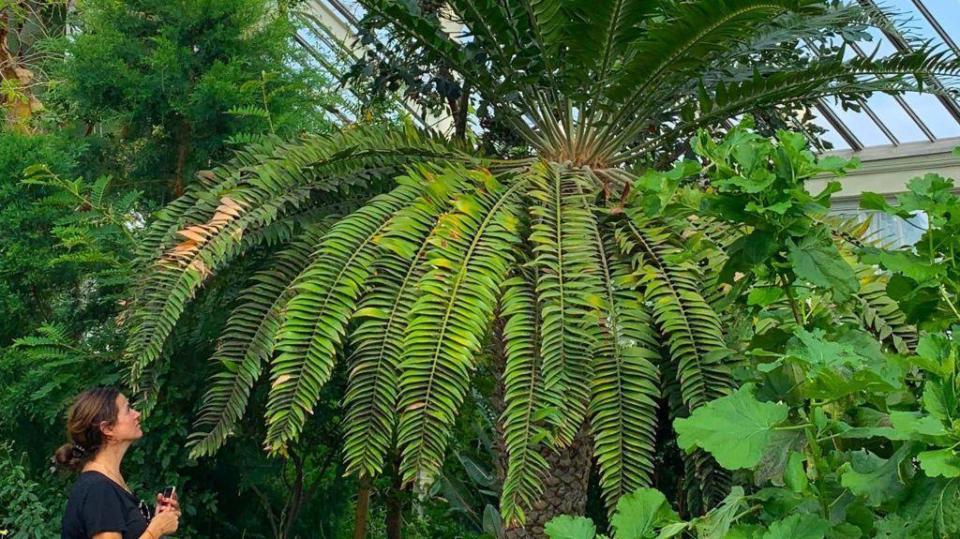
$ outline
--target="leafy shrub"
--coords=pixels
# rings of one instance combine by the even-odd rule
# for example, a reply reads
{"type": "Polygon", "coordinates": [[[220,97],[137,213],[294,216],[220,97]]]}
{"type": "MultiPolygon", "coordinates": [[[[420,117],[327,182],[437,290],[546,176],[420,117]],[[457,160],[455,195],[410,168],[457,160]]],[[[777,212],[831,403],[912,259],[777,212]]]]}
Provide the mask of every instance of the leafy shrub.
{"type": "MultiPolygon", "coordinates": [[[[861,239],[852,224],[826,225],[831,186],[817,197],[807,194],[802,183],[819,169],[842,169],[851,165],[841,160],[814,162],[797,136],[781,132],[775,141],[764,140],[740,125],[719,143],[702,134],[692,146],[706,160],[705,172],[713,191],[702,197],[705,214],[743,233],[727,243],[726,256],[711,264],[729,285],[727,296],[717,301],[728,305],[728,339],[744,358],[737,372],[740,389],[698,408],[672,424],[683,452],[705,451],[733,475],[735,485],[722,503],[700,517],[683,519],[660,491],[645,487],[621,499],[609,522],[615,539],[686,537],[764,539],[791,538],[944,538],[960,536],[960,369],[960,315],[957,311],[960,204],[953,181],[933,174],[913,179],[893,204],[877,194],[864,194],[862,206],[906,218],[921,210],[928,216],[930,226],[916,246],[890,250],[861,239]],[[909,322],[920,325],[920,335],[909,322]]],[[[546,530],[552,539],[586,539],[598,536],[591,520],[564,516],[553,520],[546,530]]]]}

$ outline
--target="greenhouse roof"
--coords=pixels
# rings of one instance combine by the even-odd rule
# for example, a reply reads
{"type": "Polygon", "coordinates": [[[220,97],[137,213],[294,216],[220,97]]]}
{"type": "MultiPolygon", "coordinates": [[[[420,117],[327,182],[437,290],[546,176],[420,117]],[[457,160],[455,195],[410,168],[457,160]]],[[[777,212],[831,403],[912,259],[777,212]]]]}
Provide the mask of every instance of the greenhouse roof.
{"type": "MultiPolygon", "coordinates": [[[[832,144],[834,149],[858,152],[865,148],[911,146],[960,138],[960,104],[954,98],[926,93],[906,93],[901,95],[876,94],[858,102],[860,110],[844,109],[834,100],[822,99],[816,104],[817,115],[815,122],[827,130],[822,138],[832,144]]],[[[881,56],[913,50],[917,43],[925,42],[960,56],[960,0],[887,0],[883,2],[859,0],[878,6],[898,30],[892,31],[869,30],[872,39],[855,44],[847,50],[848,56],[877,54],[881,56]]],[[[355,36],[363,11],[354,0],[308,0],[305,4],[305,29],[298,36],[298,40],[324,68],[339,78],[362,52],[355,36]]],[[[931,80],[927,84],[937,86],[939,81],[931,80]]]]}

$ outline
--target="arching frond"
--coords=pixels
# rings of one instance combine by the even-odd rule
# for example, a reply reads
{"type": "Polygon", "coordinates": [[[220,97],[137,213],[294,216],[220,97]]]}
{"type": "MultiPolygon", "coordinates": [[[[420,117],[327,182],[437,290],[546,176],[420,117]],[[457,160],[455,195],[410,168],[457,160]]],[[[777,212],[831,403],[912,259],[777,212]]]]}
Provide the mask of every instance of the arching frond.
{"type": "Polygon", "coordinates": [[[503,426],[504,440],[507,451],[507,468],[501,492],[500,510],[506,525],[522,525],[525,520],[525,511],[543,492],[542,480],[549,466],[540,450],[548,446],[550,434],[543,424],[544,402],[542,396],[543,389],[539,366],[538,312],[535,285],[522,276],[516,276],[504,283],[504,292],[501,302],[500,316],[505,320],[503,335],[505,341],[506,363],[503,374],[504,394],[504,411],[500,419],[503,426]]]}
{"type": "Polygon", "coordinates": [[[278,353],[271,364],[271,384],[266,413],[268,429],[265,445],[272,452],[282,452],[286,444],[297,436],[319,397],[321,389],[331,375],[336,355],[359,294],[379,252],[374,242],[392,215],[421,194],[422,186],[401,185],[389,193],[376,197],[367,205],[334,225],[325,236],[313,259],[293,285],[296,293],[287,305],[283,322],[278,332],[276,348],[278,353]]]}
{"type": "Polygon", "coordinates": [[[383,235],[374,240],[382,249],[368,286],[369,290],[359,305],[354,317],[362,320],[350,336],[353,351],[344,405],[346,410],[343,454],[346,465],[346,472],[371,477],[381,472],[385,457],[393,443],[398,397],[399,367],[403,352],[403,341],[409,315],[417,296],[417,283],[426,270],[425,257],[438,215],[464,184],[463,175],[423,168],[400,179],[401,183],[426,186],[425,192],[416,202],[400,210],[389,222],[383,235]]]}
{"type": "Polygon", "coordinates": [[[658,364],[661,358],[654,324],[637,289],[638,281],[629,265],[620,258],[613,240],[601,241],[599,231],[595,231],[607,308],[602,321],[602,335],[596,350],[595,369],[592,385],[591,411],[591,432],[594,439],[594,454],[600,469],[600,485],[608,510],[612,512],[621,496],[652,484],[653,463],[658,419],[657,414],[660,397],[660,380],[658,364]]]}
{"type": "Polygon", "coordinates": [[[364,128],[344,131],[334,136],[308,137],[294,143],[260,146],[239,154],[231,164],[203,176],[204,190],[191,191],[184,199],[187,203],[175,202],[148,233],[148,245],[143,252],[150,260],[153,268],[137,286],[130,325],[133,329],[126,353],[132,362],[132,381],[136,389],[140,376],[160,355],[167,338],[186,305],[206,280],[250,244],[245,238],[290,212],[316,203],[315,193],[339,190],[366,183],[373,178],[391,177],[408,164],[427,160],[439,162],[469,160],[465,154],[450,149],[442,141],[413,130],[400,131],[364,128]],[[259,152],[268,150],[274,152],[266,156],[259,152]]]}
{"type": "Polygon", "coordinates": [[[518,198],[525,186],[524,177],[515,178],[509,187],[503,186],[487,171],[463,171],[479,185],[474,194],[461,194],[454,199],[455,211],[441,216],[426,256],[431,269],[421,278],[418,286],[420,295],[411,311],[403,347],[405,355],[401,367],[399,418],[397,440],[401,453],[400,472],[405,483],[413,483],[420,489],[429,484],[441,465],[447,438],[463,399],[474,363],[474,357],[489,329],[500,283],[505,279],[513,247],[518,241],[518,198]]]}
{"type": "Polygon", "coordinates": [[[326,223],[319,223],[306,229],[299,237],[272,259],[269,265],[251,278],[253,284],[242,292],[221,336],[218,348],[211,361],[221,366],[222,370],[213,375],[194,424],[194,431],[187,440],[192,456],[213,455],[223,444],[246,409],[251,389],[260,376],[263,367],[271,358],[274,348],[274,338],[281,321],[281,312],[292,294],[290,284],[309,262],[312,253],[326,227],[326,223]]]}
{"type": "Polygon", "coordinates": [[[540,301],[542,377],[547,400],[558,412],[552,419],[557,428],[558,443],[562,446],[570,443],[584,421],[590,394],[589,386],[582,381],[592,379],[592,349],[598,336],[599,308],[603,301],[602,290],[598,272],[599,263],[593,230],[596,225],[582,191],[584,179],[544,163],[537,165],[528,195],[535,201],[530,210],[533,220],[530,236],[535,255],[533,265],[537,273],[537,294],[540,301]]]}
{"type": "Polygon", "coordinates": [[[141,285],[143,289],[134,315],[127,352],[132,361],[132,381],[135,391],[140,391],[140,376],[161,354],[162,348],[187,304],[210,275],[239,253],[243,234],[246,229],[257,229],[270,223],[280,214],[304,202],[311,195],[308,189],[302,188],[289,191],[247,210],[247,203],[242,196],[237,199],[222,197],[215,213],[208,223],[189,227],[179,232],[184,239],[156,261],[148,279],[141,285]]]}
{"type": "Polygon", "coordinates": [[[727,354],[718,317],[700,294],[700,285],[696,270],[677,260],[677,248],[671,245],[669,236],[664,229],[636,212],[628,211],[629,216],[617,231],[617,240],[624,255],[630,257],[644,287],[644,297],[651,305],[654,320],[666,340],[667,352],[676,365],[683,403],[691,410],[730,392],[733,386],[732,379],[724,363],[727,354]]]}

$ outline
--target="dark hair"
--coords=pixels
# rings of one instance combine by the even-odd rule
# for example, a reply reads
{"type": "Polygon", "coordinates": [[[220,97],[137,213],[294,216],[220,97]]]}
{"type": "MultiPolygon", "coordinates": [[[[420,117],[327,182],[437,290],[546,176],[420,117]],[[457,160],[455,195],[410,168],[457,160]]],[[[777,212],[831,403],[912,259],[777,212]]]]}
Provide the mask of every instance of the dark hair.
{"type": "Polygon", "coordinates": [[[79,471],[91,459],[95,456],[105,441],[100,426],[104,422],[111,426],[116,422],[119,411],[116,402],[121,391],[113,387],[102,386],[85,391],[76,397],[68,412],[66,430],[68,442],[57,449],[53,458],[54,463],[62,468],[74,471],[79,471]]]}

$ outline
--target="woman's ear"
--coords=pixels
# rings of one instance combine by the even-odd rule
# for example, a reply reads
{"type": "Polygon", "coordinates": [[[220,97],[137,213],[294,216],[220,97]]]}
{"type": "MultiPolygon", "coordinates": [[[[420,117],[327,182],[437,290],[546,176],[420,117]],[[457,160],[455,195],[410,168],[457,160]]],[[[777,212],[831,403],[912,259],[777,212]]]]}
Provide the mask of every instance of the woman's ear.
{"type": "Polygon", "coordinates": [[[99,426],[100,430],[103,435],[105,443],[113,438],[114,426],[110,424],[110,423],[106,421],[102,421],[99,426]]]}

